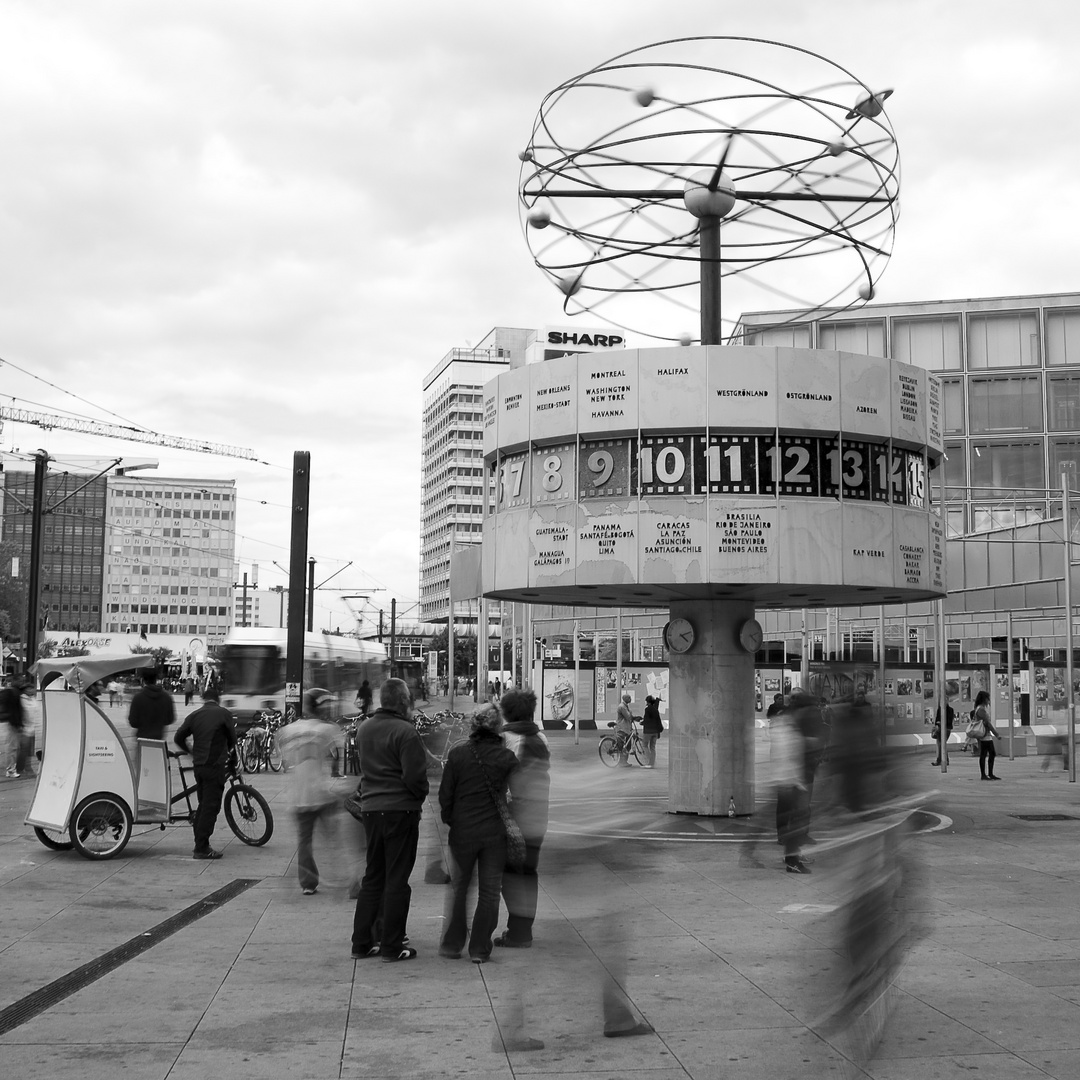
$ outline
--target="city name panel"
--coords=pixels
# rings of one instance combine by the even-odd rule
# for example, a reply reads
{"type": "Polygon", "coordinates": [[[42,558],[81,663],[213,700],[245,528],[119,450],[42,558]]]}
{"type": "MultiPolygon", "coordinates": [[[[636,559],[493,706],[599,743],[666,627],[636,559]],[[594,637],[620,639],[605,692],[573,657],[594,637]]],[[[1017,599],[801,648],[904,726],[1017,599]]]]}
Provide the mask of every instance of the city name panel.
{"type": "Polygon", "coordinates": [[[631,604],[731,595],[754,599],[762,606],[903,602],[945,594],[942,520],[931,508],[929,474],[942,457],[940,384],[924,370],[882,358],[818,350],[711,346],[572,355],[507,371],[486,386],[484,448],[493,499],[484,509],[483,587],[487,595],[556,603],[631,604]]]}

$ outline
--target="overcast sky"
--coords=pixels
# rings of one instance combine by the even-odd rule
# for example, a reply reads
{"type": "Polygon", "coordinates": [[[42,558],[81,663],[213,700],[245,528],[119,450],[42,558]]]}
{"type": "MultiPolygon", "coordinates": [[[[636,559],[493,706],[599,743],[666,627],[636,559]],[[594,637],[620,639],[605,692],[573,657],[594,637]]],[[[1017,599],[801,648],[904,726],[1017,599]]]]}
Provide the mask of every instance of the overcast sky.
{"type": "MultiPolygon", "coordinates": [[[[892,259],[877,296],[883,302],[1077,290],[1080,64],[1077,7],[1066,0],[828,0],[739,5],[714,0],[550,0],[540,5],[501,0],[397,0],[185,0],[181,2],[0,0],[0,359],[0,399],[6,405],[131,422],[158,432],[251,448],[266,465],[5,424],[4,451],[157,456],[160,476],[235,477],[239,496],[237,553],[243,570],[258,562],[263,586],[286,582],[273,560],[287,567],[292,454],[302,449],[313,455],[310,547],[320,581],[353,562],[328,584],[371,594],[373,606],[408,608],[418,597],[421,383],[449,348],[475,344],[495,325],[535,327],[564,322],[559,295],[533,265],[516,216],[517,160],[546,91],[618,53],[659,40],[694,35],[742,35],[774,39],[820,52],[874,87],[895,87],[887,106],[902,159],[901,215],[892,259]]],[[[350,626],[344,605],[325,591],[317,623],[350,626]]]]}

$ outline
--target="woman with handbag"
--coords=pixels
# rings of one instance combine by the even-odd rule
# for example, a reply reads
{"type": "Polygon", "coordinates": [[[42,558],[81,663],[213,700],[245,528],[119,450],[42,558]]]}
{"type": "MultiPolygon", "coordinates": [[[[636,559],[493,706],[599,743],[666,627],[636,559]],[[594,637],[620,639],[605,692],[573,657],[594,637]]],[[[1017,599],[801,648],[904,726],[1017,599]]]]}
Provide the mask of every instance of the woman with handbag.
{"type": "MultiPolygon", "coordinates": [[[[469,956],[475,964],[490,960],[493,933],[497,927],[503,870],[508,860],[507,828],[516,829],[506,805],[507,780],[519,761],[501,740],[502,720],[498,708],[488,705],[473,714],[469,739],[450,750],[443,772],[439,793],[442,820],[449,826],[449,846],[452,857],[451,882],[445,927],[439,951],[441,956],[453,959],[460,957],[468,937],[469,956]],[[470,930],[467,924],[467,893],[475,870],[477,879],[477,899],[470,930]]],[[[523,844],[519,830],[515,839],[523,844]]]]}
{"type": "Polygon", "coordinates": [[[967,729],[968,736],[979,742],[979,759],[981,780],[998,780],[1001,779],[994,774],[994,764],[996,757],[996,749],[994,741],[999,735],[991,723],[989,713],[989,693],[984,690],[978,692],[974,705],[972,722],[967,729]]]}

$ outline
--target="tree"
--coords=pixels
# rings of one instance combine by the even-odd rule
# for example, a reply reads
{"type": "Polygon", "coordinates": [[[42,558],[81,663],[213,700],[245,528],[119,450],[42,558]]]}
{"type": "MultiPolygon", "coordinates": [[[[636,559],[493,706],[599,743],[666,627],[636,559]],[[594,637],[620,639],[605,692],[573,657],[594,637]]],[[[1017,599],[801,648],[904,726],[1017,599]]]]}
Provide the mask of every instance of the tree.
{"type": "MultiPolygon", "coordinates": [[[[455,634],[454,643],[454,677],[468,678],[476,674],[476,652],[477,640],[475,634],[455,634]]],[[[436,651],[440,658],[440,668],[443,673],[448,662],[448,634],[445,628],[435,633],[427,647],[429,651],[436,651]]]]}
{"type": "Polygon", "coordinates": [[[16,578],[12,576],[12,561],[20,554],[15,545],[9,541],[0,541],[0,635],[5,639],[21,639],[24,630],[26,591],[25,578],[16,578]]]}
{"type": "Polygon", "coordinates": [[[139,644],[132,646],[130,651],[134,654],[139,655],[149,655],[155,660],[155,666],[159,671],[163,669],[169,658],[173,653],[173,649],[161,646],[153,647],[139,644]]]}

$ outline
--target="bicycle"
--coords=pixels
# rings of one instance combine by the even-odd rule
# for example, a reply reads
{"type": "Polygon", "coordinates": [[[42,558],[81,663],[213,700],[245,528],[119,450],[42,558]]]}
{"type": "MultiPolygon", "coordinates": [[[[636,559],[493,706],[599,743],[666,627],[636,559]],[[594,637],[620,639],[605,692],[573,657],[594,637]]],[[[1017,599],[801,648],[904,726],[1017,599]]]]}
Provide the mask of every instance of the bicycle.
{"type": "MultiPolygon", "coordinates": [[[[598,752],[601,760],[606,766],[614,768],[620,764],[624,755],[633,756],[639,765],[644,766],[648,760],[648,753],[638,727],[637,718],[632,718],[632,730],[630,734],[619,732],[603,736],[599,741],[598,752]]],[[[614,727],[614,722],[609,722],[608,727],[614,727]]]]}
{"type": "Polygon", "coordinates": [[[244,772],[256,773],[265,767],[274,772],[279,772],[283,766],[280,749],[277,744],[275,734],[282,722],[282,713],[277,710],[264,710],[254,714],[252,725],[238,742],[237,747],[238,759],[244,772]]]}
{"type": "MultiPolygon", "coordinates": [[[[53,850],[75,850],[84,857],[97,860],[111,859],[123,852],[132,834],[133,818],[126,802],[118,795],[103,791],[85,798],[73,811],[65,836],[65,831],[34,826],[35,836],[45,846],[53,850]]],[[[231,755],[223,805],[226,820],[234,834],[248,846],[262,846],[272,837],[274,826],[273,815],[266,800],[256,789],[240,782],[235,759],[231,755]]],[[[167,819],[158,823],[161,830],[171,825],[192,823],[196,808],[192,798],[198,789],[193,777],[193,766],[184,766],[179,752],[165,750],[167,758],[176,758],[182,790],[171,796],[167,819]]]]}

